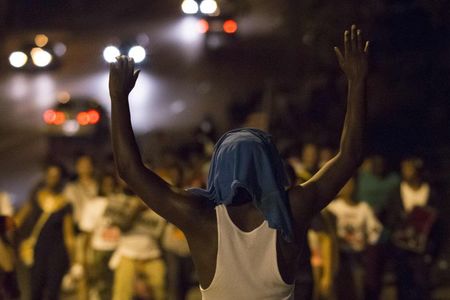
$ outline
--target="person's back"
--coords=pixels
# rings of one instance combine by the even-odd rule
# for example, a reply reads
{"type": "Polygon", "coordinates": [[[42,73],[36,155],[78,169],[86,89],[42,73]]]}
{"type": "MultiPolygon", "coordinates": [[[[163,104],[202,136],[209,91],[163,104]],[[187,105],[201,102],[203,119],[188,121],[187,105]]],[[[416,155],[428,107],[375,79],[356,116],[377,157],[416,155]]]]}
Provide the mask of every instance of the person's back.
{"type": "Polygon", "coordinates": [[[280,274],[277,261],[276,240],[277,234],[276,230],[270,228],[265,220],[261,224],[251,231],[243,231],[232,221],[228,213],[226,206],[220,205],[215,208],[216,212],[218,232],[218,248],[216,266],[214,277],[211,283],[208,287],[201,288],[202,295],[204,300],[232,299],[236,300],[253,299],[292,299],[293,293],[293,285],[285,283],[280,274]]]}
{"type": "Polygon", "coordinates": [[[179,190],[168,184],[156,174],[144,166],[132,129],[129,111],[128,95],[135,85],[139,72],[134,70],[134,60],[121,56],[111,66],[109,86],[112,106],[112,132],[114,153],[119,174],[149,207],[185,233],[198,274],[200,284],[205,290],[204,300],[211,296],[214,300],[237,299],[259,299],[272,300],[289,299],[292,289],[296,267],[307,229],[312,218],[331,201],[339,190],[355,171],[362,161],[364,124],[366,119],[365,82],[367,71],[367,56],[368,44],[363,45],[361,32],[352,26],[351,32],[345,31],[345,55],[335,46],[335,51],[341,68],[347,76],[349,85],[348,105],[339,153],[308,181],[301,185],[287,189],[285,172],[280,156],[268,134],[255,129],[244,129],[228,132],[217,143],[213,156],[223,157],[217,165],[211,164],[207,190],[198,194],[179,190]],[[255,246],[261,243],[261,247],[246,247],[247,239],[240,238],[255,230],[255,246]],[[229,284],[232,277],[242,281],[236,285],[228,286],[227,290],[219,289],[229,284]],[[222,246],[222,238],[231,240],[222,246]],[[227,215],[231,222],[222,222],[227,215]],[[241,187],[248,195],[240,193],[241,187]],[[240,233],[233,226],[240,228],[240,233]]]}

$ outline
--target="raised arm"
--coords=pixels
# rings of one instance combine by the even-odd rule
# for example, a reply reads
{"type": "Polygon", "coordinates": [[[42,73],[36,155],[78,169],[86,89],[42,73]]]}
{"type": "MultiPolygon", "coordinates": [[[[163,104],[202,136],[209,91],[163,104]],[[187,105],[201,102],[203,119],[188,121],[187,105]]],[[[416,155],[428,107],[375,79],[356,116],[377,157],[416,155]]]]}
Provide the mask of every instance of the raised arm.
{"type": "Polygon", "coordinates": [[[191,197],[171,186],[153,172],[145,167],[142,161],[138,146],[136,142],[132,128],[130,114],[128,96],[131,91],[134,87],[139,74],[139,70],[135,70],[133,60],[125,56],[118,57],[116,62],[111,64],[110,69],[109,87],[112,107],[112,139],[115,162],[120,176],[141,199],[152,209],[161,216],[177,226],[183,230],[188,230],[193,216],[198,216],[202,209],[202,201],[196,198],[191,197]]]}
{"type": "Polygon", "coordinates": [[[301,186],[294,187],[289,193],[291,201],[292,210],[294,217],[310,219],[331,201],[342,187],[354,173],[362,162],[363,156],[363,149],[364,131],[366,122],[367,106],[365,94],[368,67],[367,58],[369,42],[363,43],[362,32],[353,25],[350,31],[346,30],[344,33],[344,54],[336,47],[334,48],[340,66],[348,80],[348,88],[347,107],[345,119],[340,142],[340,148],[338,154],[326,164],[308,181],[301,186]]]}

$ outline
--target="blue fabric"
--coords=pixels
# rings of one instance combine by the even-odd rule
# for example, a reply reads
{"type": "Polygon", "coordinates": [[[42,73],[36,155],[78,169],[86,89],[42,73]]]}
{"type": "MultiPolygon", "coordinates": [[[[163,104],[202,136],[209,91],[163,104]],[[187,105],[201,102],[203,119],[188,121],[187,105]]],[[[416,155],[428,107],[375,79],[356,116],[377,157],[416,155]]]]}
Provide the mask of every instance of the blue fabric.
{"type": "Polygon", "coordinates": [[[238,188],[244,188],[251,196],[256,207],[262,212],[270,227],[279,230],[286,241],[293,241],[292,221],[286,189],[289,183],[282,160],[269,134],[257,129],[249,128],[242,128],[229,131],[222,136],[215,146],[208,177],[207,189],[192,188],[187,191],[207,198],[214,206],[222,204],[227,205],[232,204],[238,188]]]}

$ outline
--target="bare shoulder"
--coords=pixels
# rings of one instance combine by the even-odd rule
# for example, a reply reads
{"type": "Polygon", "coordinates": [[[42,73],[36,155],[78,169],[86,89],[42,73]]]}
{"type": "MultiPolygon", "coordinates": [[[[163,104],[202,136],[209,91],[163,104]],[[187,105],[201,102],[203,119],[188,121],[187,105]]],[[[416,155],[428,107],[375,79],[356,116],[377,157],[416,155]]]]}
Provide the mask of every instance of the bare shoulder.
{"type": "Polygon", "coordinates": [[[177,224],[180,228],[187,236],[199,234],[206,230],[213,224],[216,222],[214,206],[204,197],[198,196],[181,189],[176,188],[172,188],[173,193],[170,193],[169,200],[174,205],[173,209],[179,212],[177,215],[178,220],[172,223],[180,223],[182,224],[177,224]]]}

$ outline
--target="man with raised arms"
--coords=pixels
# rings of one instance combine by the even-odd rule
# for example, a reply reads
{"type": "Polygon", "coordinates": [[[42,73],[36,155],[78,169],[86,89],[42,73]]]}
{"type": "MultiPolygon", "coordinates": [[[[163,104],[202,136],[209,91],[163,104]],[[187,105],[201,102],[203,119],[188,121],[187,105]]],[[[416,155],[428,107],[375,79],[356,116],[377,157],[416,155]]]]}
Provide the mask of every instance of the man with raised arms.
{"type": "Polygon", "coordinates": [[[139,74],[135,69],[133,60],[124,56],[118,57],[116,62],[111,64],[109,85],[112,107],[112,136],[116,164],[120,175],[151,209],[181,229],[186,235],[197,271],[203,300],[226,300],[276,300],[293,299],[293,282],[302,242],[312,218],[334,198],[337,193],[355,172],[363,159],[363,139],[366,117],[365,83],[367,74],[368,42],[363,42],[361,31],[354,25],[344,33],[344,49],[334,48],[340,66],[348,80],[348,90],[347,109],[338,154],[326,164],[309,180],[301,185],[286,189],[287,180],[281,159],[269,135],[262,131],[250,128],[236,129],[224,134],[215,146],[206,190],[194,189],[185,191],[174,188],[144,166],[131,126],[128,96],[135,84],[139,74]]]}

